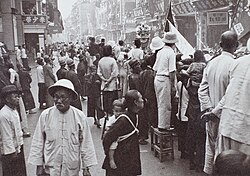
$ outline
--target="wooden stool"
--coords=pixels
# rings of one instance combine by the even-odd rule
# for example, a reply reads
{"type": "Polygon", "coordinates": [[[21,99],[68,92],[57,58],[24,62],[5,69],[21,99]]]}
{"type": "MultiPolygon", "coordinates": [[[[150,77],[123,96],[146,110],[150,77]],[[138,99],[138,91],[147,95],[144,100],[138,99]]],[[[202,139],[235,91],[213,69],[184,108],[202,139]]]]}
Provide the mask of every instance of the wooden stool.
{"type": "Polygon", "coordinates": [[[173,137],[172,130],[171,130],[164,132],[159,131],[158,128],[153,128],[153,132],[151,140],[151,150],[153,145],[153,149],[155,157],[159,157],[161,163],[163,160],[163,156],[166,155],[171,154],[171,157],[173,161],[174,159],[174,154],[173,137]]]}
{"type": "Polygon", "coordinates": [[[150,141],[151,147],[151,151],[154,151],[154,128],[152,125],[150,128],[150,141]]]}

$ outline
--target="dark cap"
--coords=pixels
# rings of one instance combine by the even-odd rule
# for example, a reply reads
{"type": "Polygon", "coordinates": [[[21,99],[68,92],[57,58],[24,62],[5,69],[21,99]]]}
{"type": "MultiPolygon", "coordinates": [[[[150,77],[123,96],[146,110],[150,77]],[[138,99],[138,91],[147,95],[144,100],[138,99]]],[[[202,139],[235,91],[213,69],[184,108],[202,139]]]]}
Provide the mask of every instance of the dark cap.
{"type": "Polygon", "coordinates": [[[12,93],[20,93],[20,92],[15,85],[8,85],[4,87],[3,87],[1,91],[1,97],[3,98],[7,95],[11,94],[12,93]]]}
{"type": "Polygon", "coordinates": [[[136,59],[133,59],[129,61],[129,64],[131,68],[133,68],[139,64],[141,63],[136,59]]]}

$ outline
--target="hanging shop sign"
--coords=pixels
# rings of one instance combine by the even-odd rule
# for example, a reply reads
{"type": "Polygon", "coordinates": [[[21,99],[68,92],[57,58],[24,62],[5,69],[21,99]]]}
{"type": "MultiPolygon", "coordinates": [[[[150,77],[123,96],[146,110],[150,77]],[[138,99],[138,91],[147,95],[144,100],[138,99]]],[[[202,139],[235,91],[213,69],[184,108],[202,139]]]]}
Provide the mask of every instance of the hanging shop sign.
{"type": "Polygon", "coordinates": [[[136,18],[144,16],[144,13],[142,8],[140,6],[139,8],[135,8],[134,11],[134,17],[136,18]]]}
{"type": "Polygon", "coordinates": [[[24,23],[24,24],[31,25],[45,25],[46,23],[46,16],[44,15],[24,15],[23,14],[22,19],[24,23]]]}
{"type": "Polygon", "coordinates": [[[192,2],[194,6],[195,6],[198,11],[202,11],[214,9],[228,6],[228,0],[196,0],[192,2]]]}
{"type": "Polygon", "coordinates": [[[228,13],[226,12],[210,12],[208,13],[207,14],[207,24],[210,25],[228,25],[228,13]]]}
{"type": "Polygon", "coordinates": [[[172,10],[173,8],[173,13],[176,15],[180,15],[187,14],[195,12],[194,8],[190,1],[185,1],[187,2],[177,3],[179,4],[174,4],[172,10]]]}

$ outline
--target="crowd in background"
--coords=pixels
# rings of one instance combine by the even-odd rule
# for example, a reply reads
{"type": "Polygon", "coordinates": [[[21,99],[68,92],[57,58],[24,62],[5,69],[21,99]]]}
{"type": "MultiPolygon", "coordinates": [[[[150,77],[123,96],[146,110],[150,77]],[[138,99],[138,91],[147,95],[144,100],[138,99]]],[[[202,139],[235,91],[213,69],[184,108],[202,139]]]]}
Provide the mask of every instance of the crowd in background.
{"type": "MultiPolygon", "coordinates": [[[[82,111],[81,101],[87,101],[87,117],[94,117],[94,123],[99,129],[102,125],[99,120],[104,117],[107,122],[106,137],[104,133],[104,143],[105,154],[109,155],[108,150],[112,142],[108,141],[107,136],[113,137],[109,129],[113,129],[111,119],[119,117],[115,114],[124,111],[123,102],[129,90],[137,90],[142,97],[143,106],[130,107],[134,119],[134,113],[138,114],[138,125],[133,130],[138,129],[138,144],[147,145],[150,126],[157,128],[162,132],[175,132],[178,137],[178,149],[181,153],[181,158],[189,160],[191,171],[204,172],[210,175],[216,172],[214,162],[217,156],[219,172],[225,172],[229,167],[223,157],[224,151],[233,150],[230,156],[238,150],[245,160],[237,161],[241,166],[242,174],[249,170],[249,164],[250,146],[249,126],[250,120],[248,91],[250,86],[249,82],[249,67],[250,62],[249,55],[250,47],[236,51],[238,44],[237,35],[230,30],[222,34],[220,44],[221,48],[219,52],[213,53],[206,51],[197,50],[192,54],[185,56],[179,53],[175,45],[178,40],[175,34],[170,32],[166,33],[163,38],[154,37],[149,46],[150,50],[145,51],[141,50],[141,39],[135,39],[133,48],[127,46],[121,39],[117,44],[113,41],[107,41],[103,37],[99,43],[95,43],[95,37],[89,37],[87,43],[54,44],[38,53],[36,59],[37,65],[36,70],[38,85],[38,100],[40,109],[45,109],[54,106],[54,100],[48,91],[49,87],[53,85],[59,80],[66,79],[71,81],[78,96],[71,105],[82,111]]],[[[15,71],[14,66],[11,62],[1,63],[0,79],[0,89],[7,85],[15,84],[22,92],[18,107],[18,111],[21,119],[24,135],[30,136],[25,123],[27,113],[34,113],[35,105],[33,96],[30,89],[31,78],[29,64],[25,55],[25,46],[18,48],[16,62],[17,71],[15,71]]],[[[110,162],[104,161],[103,167],[111,175],[110,169],[117,168],[113,159],[109,156],[110,162]]],[[[139,156],[135,155],[137,166],[133,175],[141,174],[139,156]]]]}

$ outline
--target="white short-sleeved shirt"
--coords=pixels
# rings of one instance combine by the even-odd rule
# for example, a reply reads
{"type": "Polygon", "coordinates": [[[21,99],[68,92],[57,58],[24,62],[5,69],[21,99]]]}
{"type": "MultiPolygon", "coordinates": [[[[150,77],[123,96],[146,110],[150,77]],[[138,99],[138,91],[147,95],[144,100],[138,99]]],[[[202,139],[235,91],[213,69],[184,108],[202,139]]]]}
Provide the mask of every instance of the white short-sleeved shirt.
{"type": "Polygon", "coordinates": [[[152,69],[156,71],[156,76],[169,76],[169,73],[175,71],[176,69],[176,55],[174,51],[171,47],[167,46],[165,46],[157,53],[156,60],[156,61],[152,69]]]}

